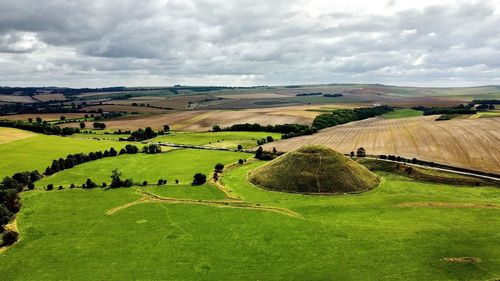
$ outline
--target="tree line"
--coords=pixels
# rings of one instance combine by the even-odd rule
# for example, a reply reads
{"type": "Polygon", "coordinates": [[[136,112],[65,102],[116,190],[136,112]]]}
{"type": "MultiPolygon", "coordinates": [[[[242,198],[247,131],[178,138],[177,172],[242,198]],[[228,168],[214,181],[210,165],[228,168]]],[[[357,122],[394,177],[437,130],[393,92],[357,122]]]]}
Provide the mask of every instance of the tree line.
{"type": "Polygon", "coordinates": [[[80,128],[67,128],[69,127],[61,128],[58,126],[54,126],[38,118],[36,122],[13,121],[5,120],[0,120],[0,127],[8,127],[20,129],[48,135],[59,135],[63,136],[75,134],[80,132],[80,128]]]}
{"type": "Polygon", "coordinates": [[[319,130],[324,128],[331,127],[355,121],[357,121],[377,116],[393,111],[392,107],[384,105],[378,106],[367,108],[343,109],[336,110],[331,113],[327,114],[323,114],[316,116],[312,124],[313,127],[319,130]]]}
{"type": "Polygon", "coordinates": [[[457,106],[453,107],[428,107],[420,106],[414,107],[411,109],[423,111],[423,115],[428,116],[428,115],[449,114],[476,114],[477,112],[474,108],[473,110],[474,103],[470,103],[466,105],[461,104],[457,106]]]}

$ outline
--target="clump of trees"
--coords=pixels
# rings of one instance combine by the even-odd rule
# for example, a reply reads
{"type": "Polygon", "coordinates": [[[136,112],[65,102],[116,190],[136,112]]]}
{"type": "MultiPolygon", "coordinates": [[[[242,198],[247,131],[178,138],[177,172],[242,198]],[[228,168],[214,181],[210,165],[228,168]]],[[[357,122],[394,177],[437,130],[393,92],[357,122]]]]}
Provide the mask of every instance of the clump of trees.
{"type": "Polygon", "coordinates": [[[142,152],[144,153],[151,154],[160,153],[161,151],[162,150],[160,145],[156,144],[151,144],[147,146],[145,146],[143,147],[142,152]]]}
{"type": "Polygon", "coordinates": [[[393,108],[389,106],[384,105],[382,106],[378,106],[367,108],[343,109],[336,110],[331,113],[327,114],[323,114],[316,116],[314,120],[312,125],[314,128],[321,129],[335,126],[355,121],[357,121],[377,116],[393,111],[393,108]]]}
{"type": "Polygon", "coordinates": [[[271,136],[267,136],[266,138],[263,138],[259,140],[257,140],[257,144],[260,145],[262,145],[266,143],[273,142],[274,140],[275,139],[271,136]]]}
{"type": "Polygon", "coordinates": [[[114,169],[112,172],[111,177],[111,182],[110,186],[111,188],[130,187],[134,184],[133,183],[132,179],[126,179],[125,181],[121,180],[121,176],[122,174],[118,169],[114,169]]]}
{"type": "Polygon", "coordinates": [[[273,159],[280,155],[279,154],[275,148],[273,148],[273,152],[268,152],[263,149],[260,145],[256,151],[255,157],[256,159],[268,161],[273,159]]]}
{"type": "Polygon", "coordinates": [[[141,128],[135,131],[131,132],[131,135],[126,139],[129,141],[142,141],[156,137],[159,134],[150,127],[146,127],[144,130],[141,128]]]}
{"type": "Polygon", "coordinates": [[[206,175],[201,173],[196,173],[193,178],[193,179],[192,185],[201,185],[205,183],[206,181],[206,175]]]}
{"type": "Polygon", "coordinates": [[[317,132],[316,128],[301,124],[291,124],[269,125],[262,125],[255,123],[253,124],[247,123],[243,124],[235,124],[229,127],[221,129],[223,131],[259,131],[280,133],[282,134],[281,138],[285,139],[297,136],[313,134],[317,132]]]}
{"type": "Polygon", "coordinates": [[[96,129],[102,130],[106,128],[106,124],[101,122],[94,122],[93,124],[93,128],[96,129]]]}

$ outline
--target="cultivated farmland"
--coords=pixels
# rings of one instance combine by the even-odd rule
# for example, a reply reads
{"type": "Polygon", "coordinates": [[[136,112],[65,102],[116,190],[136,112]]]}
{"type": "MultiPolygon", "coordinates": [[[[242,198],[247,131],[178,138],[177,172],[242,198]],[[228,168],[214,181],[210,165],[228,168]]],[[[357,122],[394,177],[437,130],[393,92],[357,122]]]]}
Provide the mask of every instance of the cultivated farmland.
{"type": "Polygon", "coordinates": [[[314,135],[294,138],[266,144],[265,148],[269,150],[275,147],[280,151],[288,151],[306,144],[320,144],[328,146],[342,153],[350,153],[360,147],[364,147],[368,154],[393,154],[411,158],[415,157],[419,159],[500,174],[500,118],[458,119],[446,121],[434,121],[438,116],[421,117],[394,119],[373,118],[325,129],[314,135]]]}

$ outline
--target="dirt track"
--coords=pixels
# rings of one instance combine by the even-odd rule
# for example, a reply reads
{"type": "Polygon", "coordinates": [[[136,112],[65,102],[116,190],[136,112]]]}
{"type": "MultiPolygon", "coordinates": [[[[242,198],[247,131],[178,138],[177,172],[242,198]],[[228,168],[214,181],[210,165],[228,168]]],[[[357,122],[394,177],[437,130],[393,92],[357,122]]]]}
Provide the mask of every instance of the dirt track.
{"type": "Polygon", "coordinates": [[[392,154],[411,158],[415,157],[422,160],[433,161],[440,163],[487,172],[500,173],[500,118],[459,119],[446,121],[434,121],[436,116],[421,117],[398,119],[390,119],[374,118],[325,129],[314,135],[294,138],[268,144],[263,147],[268,151],[275,147],[280,151],[288,151],[306,144],[320,144],[328,146],[342,153],[348,153],[364,146],[368,154],[392,154]]]}

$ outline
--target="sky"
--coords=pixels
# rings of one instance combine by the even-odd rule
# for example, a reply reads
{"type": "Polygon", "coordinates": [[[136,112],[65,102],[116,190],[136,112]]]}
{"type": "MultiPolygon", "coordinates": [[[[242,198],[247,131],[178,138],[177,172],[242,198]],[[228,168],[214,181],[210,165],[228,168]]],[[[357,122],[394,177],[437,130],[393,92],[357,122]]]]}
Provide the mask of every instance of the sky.
{"type": "Polygon", "coordinates": [[[167,0],[104,0],[0,0],[0,86],[54,86],[77,87],[134,86],[202,85],[241,86],[340,83],[376,83],[419,86],[464,86],[500,84],[500,0],[480,1],[374,0],[370,1],[302,0],[167,0]]]}

